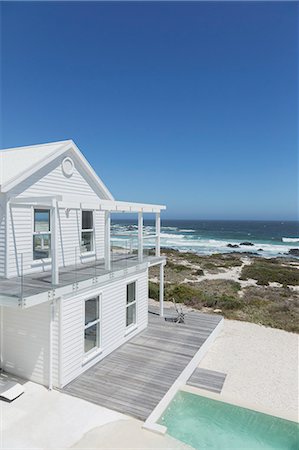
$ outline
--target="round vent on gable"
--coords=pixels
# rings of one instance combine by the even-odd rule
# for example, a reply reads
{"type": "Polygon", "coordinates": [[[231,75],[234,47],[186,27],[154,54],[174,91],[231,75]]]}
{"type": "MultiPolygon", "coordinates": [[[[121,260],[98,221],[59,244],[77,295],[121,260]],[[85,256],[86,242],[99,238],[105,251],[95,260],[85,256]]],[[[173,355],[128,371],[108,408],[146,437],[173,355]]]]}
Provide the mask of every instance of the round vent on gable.
{"type": "Polygon", "coordinates": [[[73,160],[69,157],[67,157],[63,159],[62,164],[62,170],[63,174],[67,177],[71,177],[74,171],[74,164],[73,160]]]}

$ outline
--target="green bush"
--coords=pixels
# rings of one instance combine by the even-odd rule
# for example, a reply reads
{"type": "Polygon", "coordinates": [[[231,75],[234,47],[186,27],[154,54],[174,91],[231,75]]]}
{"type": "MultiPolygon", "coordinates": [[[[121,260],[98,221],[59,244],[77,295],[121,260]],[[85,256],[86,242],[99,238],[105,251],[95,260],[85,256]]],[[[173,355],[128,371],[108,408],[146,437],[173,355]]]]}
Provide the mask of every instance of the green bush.
{"type": "Polygon", "coordinates": [[[299,270],[294,267],[284,266],[275,262],[263,260],[264,261],[256,261],[251,265],[243,267],[240,278],[242,280],[246,280],[250,278],[257,280],[257,284],[266,286],[269,285],[269,282],[278,282],[284,286],[291,285],[299,285],[299,270]]]}
{"type": "Polygon", "coordinates": [[[156,300],[159,300],[159,285],[157,283],[149,282],[149,297],[156,300]]]}
{"type": "Polygon", "coordinates": [[[197,269],[192,271],[192,275],[199,276],[200,276],[204,275],[204,271],[201,269],[197,269]]]}
{"type": "Polygon", "coordinates": [[[177,264],[170,261],[168,261],[166,267],[171,269],[176,272],[189,271],[190,269],[184,265],[180,264],[177,264]]]}
{"type": "Polygon", "coordinates": [[[217,307],[224,310],[233,310],[240,309],[242,308],[244,304],[241,300],[234,297],[223,295],[219,300],[217,303],[217,307]]]}
{"type": "Polygon", "coordinates": [[[186,284],[177,284],[179,285],[174,285],[170,287],[166,287],[165,293],[167,298],[165,299],[170,300],[174,299],[177,303],[178,302],[182,303],[183,302],[187,304],[191,301],[189,300],[194,300],[198,298],[199,294],[200,291],[199,291],[191,286],[186,284]]]}

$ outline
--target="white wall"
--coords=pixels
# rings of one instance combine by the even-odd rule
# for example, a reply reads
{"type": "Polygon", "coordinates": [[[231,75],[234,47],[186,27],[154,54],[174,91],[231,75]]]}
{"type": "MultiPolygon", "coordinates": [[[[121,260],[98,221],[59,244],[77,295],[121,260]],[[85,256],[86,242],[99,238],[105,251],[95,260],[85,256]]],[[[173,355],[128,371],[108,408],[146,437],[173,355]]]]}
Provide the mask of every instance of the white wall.
{"type": "Polygon", "coordinates": [[[6,213],[5,209],[6,207],[4,199],[4,195],[3,198],[0,193],[0,276],[5,276],[5,229],[6,213]]]}
{"type": "MultiPolygon", "coordinates": [[[[10,192],[10,196],[22,197],[60,195],[66,194],[71,195],[76,199],[76,196],[85,197],[90,202],[99,200],[98,195],[80,170],[75,167],[72,177],[68,178],[64,176],[60,166],[61,161],[66,155],[57,159],[10,192]]],[[[21,254],[23,254],[23,263],[24,273],[35,272],[46,270],[50,270],[50,262],[44,264],[39,261],[33,261],[33,207],[22,205],[10,205],[8,225],[9,229],[9,265],[8,276],[13,277],[21,274],[21,254]]],[[[59,209],[58,226],[58,258],[59,266],[63,266],[70,265],[75,263],[75,249],[80,247],[81,232],[80,228],[81,218],[81,212],[72,208],[67,216],[65,209],[59,209]]],[[[98,211],[94,211],[94,224],[95,250],[97,258],[104,258],[104,212],[98,211]]],[[[5,238],[1,236],[1,209],[0,211],[0,250],[5,238]]],[[[79,249],[77,252],[78,259],[77,264],[80,260],[79,249]]],[[[1,275],[1,255],[0,257],[0,277],[1,275]]]]}
{"type": "MultiPolygon", "coordinates": [[[[87,294],[57,300],[55,308],[55,317],[53,325],[53,385],[57,387],[64,386],[142,330],[146,328],[148,321],[148,270],[120,280],[112,282],[87,294]],[[87,364],[83,364],[84,360],[84,300],[101,294],[101,343],[102,353],[87,364]],[[137,328],[126,336],[126,284],[136,280],[137,298],[137,328]]],[[[49,380],[49,371],[50,303],[48,302],[26,309],[20,309],[3,307],[3,327],[2,337],[3,370],[29,380],[48,386],[49,380]]]]}
{"type": "MultiPolygon", "coordinates": [[[[29,380],[46,385],[48,385],[49,379],[49,335],[50,313],[50,303],[49,302],[27,309],[19,309],[4,307],[2,308],[3,314],[2,350],[3,358],[3,368],[8,372],[29,380]]],[[[59,308],[57,305],[54,323],[53,350],[53,381],[56,386],[58,383],[58,320],[59,308]]]]}
{"type": "Polygon", "coordinates": [[[23,197],[47,195],[72,195],[76,200],[76,195],[87,199],[91,201],[97,201],[100,196],[100,191],[97,192],[96,187],[91,185],[84,174],[78,163],[74,160],[75,166],[73,175],[69,178],[64,175],[61,168],[61,162],[69,154],[65,152],[62,156],[57,158],[40,170],[36,172],[28,179],[18,185],[9,192],[9,195],[13,197],[23,197]]]}
{"type": "Polygon", "coordinates": [[[143,272],[119,281],[113,282],[84,296],[80,295],[70,298],[66,298],[62,300],[61,332],[61,358],[62,362],[61,373],[61,384],[64,386],[90,367],[94,364],[99,361],[136,334],[147,327],[148,319],[148,270],[143,272]],[[102,353],[97,357],[85,365],[83,364],[84,356],[84,299],[101,294],[102,301],[101,310],[101,343],[102,353]],[[126,336],[126,284],[133,281],[137,281],[137,322],[138,328],[133,332],[126,336]]]}

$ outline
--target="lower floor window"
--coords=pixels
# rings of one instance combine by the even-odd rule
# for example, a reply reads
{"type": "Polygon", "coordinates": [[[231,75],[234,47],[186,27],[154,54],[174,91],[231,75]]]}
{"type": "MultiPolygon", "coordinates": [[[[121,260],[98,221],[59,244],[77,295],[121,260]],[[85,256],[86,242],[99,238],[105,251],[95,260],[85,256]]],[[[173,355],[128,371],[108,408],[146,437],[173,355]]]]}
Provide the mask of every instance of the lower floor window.
{"type": "Polygon", "coordinates": [[[126,327],[128,327],[134,324],[136,324],[136,282],[134,282],[127,285],[126,306],[126,327]]]}
{"type": "Polygon", "coordinates": [[[85,300],[85,315],[84,338],[84,349],[85,355],[96,349],[100,347],[100,313],[99,296],[85,300]]]}

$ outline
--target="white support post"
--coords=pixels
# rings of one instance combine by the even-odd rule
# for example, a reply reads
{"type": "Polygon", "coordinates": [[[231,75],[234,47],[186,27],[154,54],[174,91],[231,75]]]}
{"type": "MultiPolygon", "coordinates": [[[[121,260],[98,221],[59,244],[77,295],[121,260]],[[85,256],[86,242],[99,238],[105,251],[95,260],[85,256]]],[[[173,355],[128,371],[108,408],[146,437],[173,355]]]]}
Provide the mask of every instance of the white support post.
{"type": "Polygon", "coordinates": [[[3,332],[4,319],[3,317],[4,311],[4,307],[2,306],[0,306],[0,369],[3,370],[3,366],[4,360],[3,361],[4,356],[3,339],[4,330],[3,332]]]}
{"type": "Polygon", "coordinates": [[[109,211],[105,211],[105,269],[110,271],[111,269],[111,216],[109,211]]]}
{"type": "MultiPolygon", "coordinates": [[[[10,213],[10,206],[9,199],[10,198],[6,197],[5,212],[5,277],[8,278],[9,276],[9,241],[10,243],[9,236],[9,221],[11,220],[10,213]]],[[[18,255],[16,255],[16,258],[18,258],[18,255]]]]}
{"type": "Polygon", "coordinates": [[[52,262],[51,266],[52,284],[54,285],[58,285],[59,283],[59,277],[58,254],[58,210],[57,203],[56,201],[52,203],[51,216],[50,224],[51,228],[51,256],[52,262]]]}
{"type": "Polygon", "coordinates": [[[138,258],[139,262],[142,262],[143,260],[143,214],[142,212],[138,212],[138,258]]]}
{"type": "Polygon", "coordinates": [[[156,230],[156,257],[160,257],[160,236],[161,224],[160,213],[156,213],[156,222],[155,226],[156,230]]]}
{"type": "Polygon", "coordinates": [[[55,316],[55,304],[53,299],[50,304],[50,313],[49,334],[49,372],[48,389],[51,391],[53,388],[53,328],[55,316]]]}
{"type": "Polygon", "coordinates": [[[163,317],[164,315],[164,264],[162,264],[164,263],[160,264],[160,284],[159,293],[160,311],[160,316],[163,317]]]}

